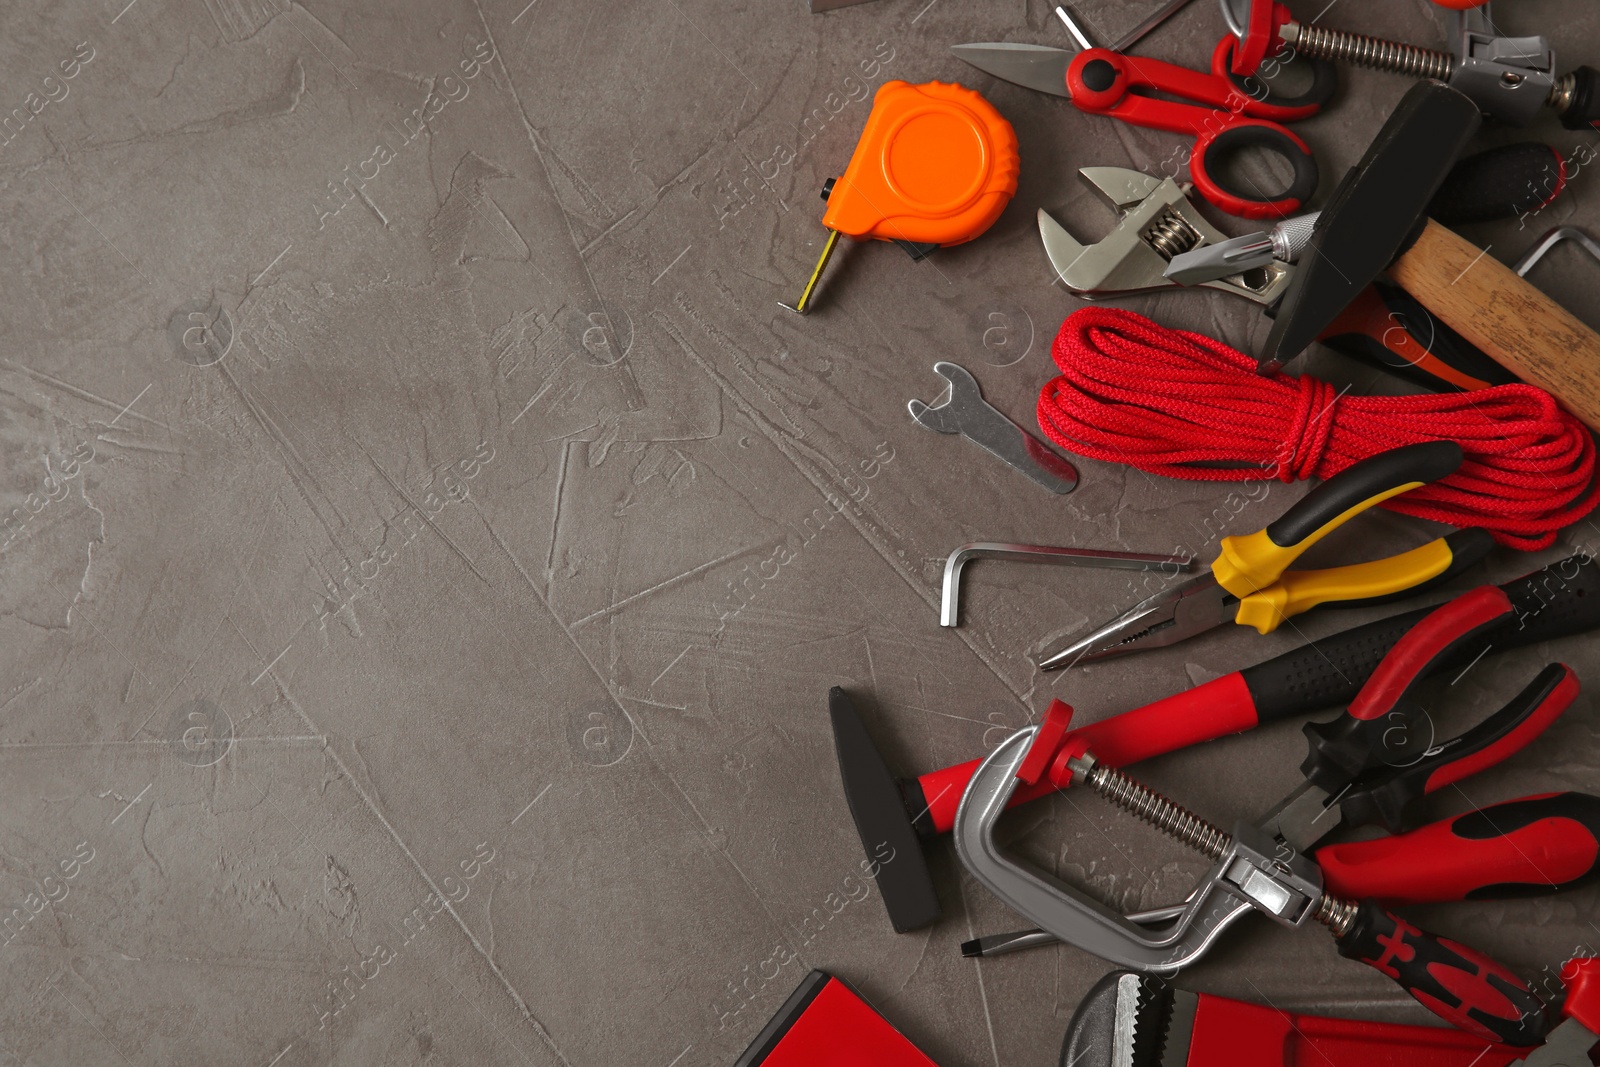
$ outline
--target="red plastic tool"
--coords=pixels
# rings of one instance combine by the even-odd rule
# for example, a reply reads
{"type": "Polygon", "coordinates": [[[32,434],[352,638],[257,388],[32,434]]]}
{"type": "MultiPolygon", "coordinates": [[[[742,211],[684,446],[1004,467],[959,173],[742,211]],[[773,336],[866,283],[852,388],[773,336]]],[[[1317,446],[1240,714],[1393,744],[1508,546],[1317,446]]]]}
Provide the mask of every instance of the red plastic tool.
{"type": "Polygon", "coordinates": [[[1300,1014],[1201,993],[1184,1067],[1505,1067],[1516,1062],[1520,1051],[1457,1030],[1383,1023],[1300,1014]]]}
{"type": "Polygon", "coordinates": [[[820,970],[812,970],[738,1060],[733,1067],[938,1067],[859,996],[847,983],[820,970]]]}
{"type": "Polygon", "coordinates": [[[1321,77],[1304,96],[1281,101],[1255,94],[1229,70],[1235,39],[1224,38],[1214,51],[1211,72],[1205,73],[1158,60],[1123,55],[1104,49],[1085,49],[1073,59],[1065,76],[1073,104],[1084,112],[1109,116],[1134,125],[1193,135],[1196,140],[1188,162],[1194,185],[1204,198],[1226,212],[1248,218],[1280,218],[1299,212],[1318,186],[1318,168],[1310,147],[1282,124],[1315,115],[1335,88],[1331,77],[1321,77]],[[1289,162],[1294,178],[1282,192],[1267,192],[1249,183],[1229,179],[1224,156],[1247,147],[1264,147],[1289,162]]]}

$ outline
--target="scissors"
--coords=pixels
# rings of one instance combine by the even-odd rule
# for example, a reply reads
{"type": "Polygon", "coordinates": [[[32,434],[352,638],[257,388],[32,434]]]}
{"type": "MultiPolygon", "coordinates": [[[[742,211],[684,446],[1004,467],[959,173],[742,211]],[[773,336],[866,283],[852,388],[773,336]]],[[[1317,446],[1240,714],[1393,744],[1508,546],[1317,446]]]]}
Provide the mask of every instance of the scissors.
{"type": "Polygon", "coordinates": [[[1331,62],[1311,59],[1312,84],[1301,96],[1279,96],[1258,78],[1235,75],[1230,67],[1236,38],[1224,37],[1214,51],[1209,74],[1155,59],[1128,56],[1102,47],[1078,51],[1021,43],[968,43],[951,48],[956,57],[998,78],[1038,91],[1069,98],[1080,111],[1113,117],[1133,125],[1195,136],[1188,160],[1192,182],[1205,199],[1225,212],[1250,219],[1280,217],[1299,212],[1318,188],[1317,162],[1306,142],[1282,125],[1315,115],[1337,89],[1337,73],[1331,62]],[[1265,190],[1251,180],[1230,175],[1226,156],[1250,148],[1262,148],[1288,162],[1294,177],[1282,191],[1265,190]]]}
{"type": "Polygon", "coordinates": [[[1209,571],[1154,595],[1039,663],[1041,669],[1053,669],[1171,645],[1230,622],[1252,626],[1265,635],[1290,617],[1326,602],[1348,607],[1373,605],[1408,596],[1448,581],[1481,560],[1494,545],[1489,533],[1480,529],[1461,529],[1393,557],[1324,570],[1288,571],[1289,566],[1311,546],[1355,516],[1392,497],[1453,474],[1464,460],[1460,445],[1448,440],[1415,444],[1380,453],[1354,464],[1315,488],[1269,526],[1252,534],[1225,538],[1209,571]]]}

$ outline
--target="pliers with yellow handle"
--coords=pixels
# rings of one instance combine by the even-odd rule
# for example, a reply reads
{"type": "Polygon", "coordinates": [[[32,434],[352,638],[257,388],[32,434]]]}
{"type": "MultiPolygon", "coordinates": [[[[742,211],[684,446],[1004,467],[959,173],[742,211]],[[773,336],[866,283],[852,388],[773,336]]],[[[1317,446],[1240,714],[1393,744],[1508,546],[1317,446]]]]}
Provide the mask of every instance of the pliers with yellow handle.
{"type": "Polygon", "coordinates": [[[1290,565],[1311,546],[1355,516],[1388,499],[1454,473],[1464,460],[1461,448],[1452,441],[1435,441],[1402,447],[1361,460],[1318,486],[1269,526],[1252,534],[1225,538],[1209,571],[1162,591],[1038,663],[1045,670],[1101,660],[1176,643],[1228,622],[1255,627],[1261,634],[1271,633],[1288,618],[1319,605],[1364,606],[1402,598],[1449,580],[1481,560],[1493,546],[1492,538],[1481,529],[1461,529],[1410,551],[1375,561],[1321,570],[1289,571],[1290,565]]]}

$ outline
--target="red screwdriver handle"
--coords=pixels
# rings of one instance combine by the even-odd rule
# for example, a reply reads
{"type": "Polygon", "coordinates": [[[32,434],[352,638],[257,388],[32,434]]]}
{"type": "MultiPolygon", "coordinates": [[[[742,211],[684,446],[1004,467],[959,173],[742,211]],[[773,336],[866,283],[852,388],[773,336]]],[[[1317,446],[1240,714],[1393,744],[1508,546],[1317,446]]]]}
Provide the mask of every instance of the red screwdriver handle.
{"type": "Polygon", "coordinates": [[[1395,905],[1485,899],[1505,899],[1565,891],[1595,879],[1600,872],[1600,797],[1572,791],[1513,800],[1440,821],[1406,834],[1324,847],[1314,853],[1328,891],[1345,898],[1376,898],[1395,905]]]}
{"type": "Polygon", "coordinates": [[[1408,764],[1363,777],[1339,799],[1344,825],[1381,824],[1394,833],[1406,829],[1406,812],[1414,801],[1506,759],[1528,745],[1573,703],[1580,689],[1576,674],[1564,664],[1552,664],[1543,669],[1520,693],[1498,711],[1458,737],[1442,742],[1428,736],[1420,756],[1408,764]]]}
{"type": "Polygon", "coordinates": [[[1546,1006],[1527,984],[1508,969],[1475,950],[1423,931],[1370,901],[1362,901],[1351,926],[1337,941],[1340,954],[1363,962],[1392,978],[1422,1005],[1457,1028],[1490,1041],[1520,1048],[1542,1043],[1550,1027],[1546,1006]]]}

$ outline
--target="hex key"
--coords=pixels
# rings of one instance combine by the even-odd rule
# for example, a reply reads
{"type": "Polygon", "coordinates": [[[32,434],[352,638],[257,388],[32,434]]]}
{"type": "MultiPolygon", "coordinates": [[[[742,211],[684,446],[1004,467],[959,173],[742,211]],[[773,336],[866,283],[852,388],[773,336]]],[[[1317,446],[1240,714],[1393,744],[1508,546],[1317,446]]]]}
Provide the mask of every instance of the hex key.
{"type": "Polygon", "coordinates": [[[940,626],[953,627],[958,626],[960,575],[967,561],[981,558],[1140,570],[1171,566],[1182,572],[1192,568],[1193,558],[1184,556],[1131,553],[996,542],[975,542],[961,546],[950,555],[944,569],[940,626]]]}

